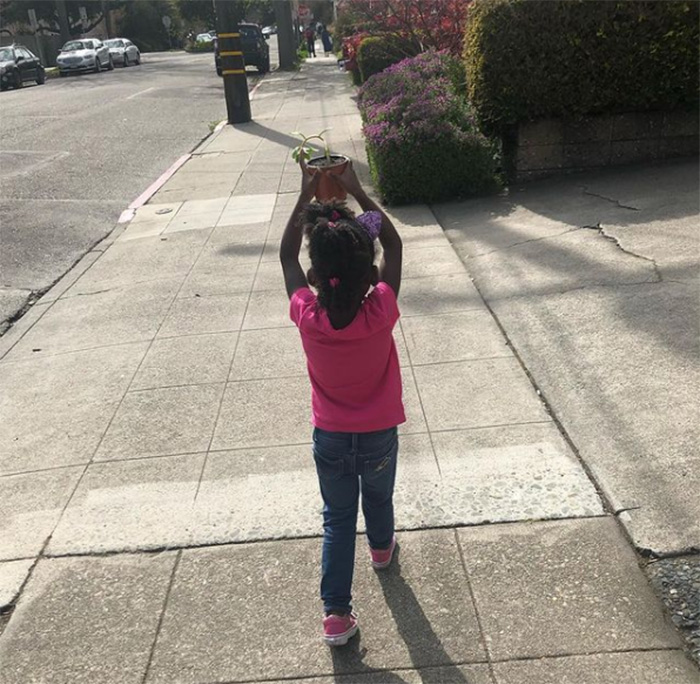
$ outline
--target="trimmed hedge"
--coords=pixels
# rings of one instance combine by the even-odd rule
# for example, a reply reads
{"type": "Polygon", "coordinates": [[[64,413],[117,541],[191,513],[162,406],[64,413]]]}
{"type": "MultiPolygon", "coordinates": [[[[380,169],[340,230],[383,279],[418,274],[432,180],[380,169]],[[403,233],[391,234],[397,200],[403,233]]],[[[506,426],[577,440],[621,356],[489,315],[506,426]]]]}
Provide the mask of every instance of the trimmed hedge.
{"type": "Polygon", "coordinates": [[[359,91],[358,102],[365,124],[363,128],[372,177],[383,200],[392,204],[431,202],[489,192],[499,187],[496,175],[496,147],[478,131],[465,99],[455,87],[463,84],[458,60],[443,53],[428,52],[401,62],[370,78],[359,91]]]}
{"type": "Polygon", "coordinates": [[[475,0],[468,11],[464,53],[469,98],[480,122],[487,130],[495,132],[520,121],[548,118],[570,118],[588,114],[698,107],[698,2],[553,0],[475,0]]]}
{"type": "Polygon", "coordinates": [[[393,33],[388,35],[368,37],[362,40],[357,51],[357,62],[361,77],[361,82],[366,82],[370,77],[399,62],[408,57],[416,56],[420,51],[420,46],[412,44],[409,40],[393,33]]]}

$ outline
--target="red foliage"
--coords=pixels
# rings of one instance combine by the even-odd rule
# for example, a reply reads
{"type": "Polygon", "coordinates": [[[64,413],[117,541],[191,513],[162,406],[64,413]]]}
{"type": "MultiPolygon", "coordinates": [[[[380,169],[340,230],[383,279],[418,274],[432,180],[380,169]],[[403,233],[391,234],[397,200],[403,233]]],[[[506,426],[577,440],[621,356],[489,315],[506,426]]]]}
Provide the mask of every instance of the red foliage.
{"type": "Polygon", "coordinates": [[[387,32],[394,32],[404,34],[416,41],[426,49],[447,50],[455,55],[461,55],[467,9],[472,0],[342,0],[338,7],[339,13],[346,14],[346,19],[355,26],[356,30],[375,35],[387,32]]]}

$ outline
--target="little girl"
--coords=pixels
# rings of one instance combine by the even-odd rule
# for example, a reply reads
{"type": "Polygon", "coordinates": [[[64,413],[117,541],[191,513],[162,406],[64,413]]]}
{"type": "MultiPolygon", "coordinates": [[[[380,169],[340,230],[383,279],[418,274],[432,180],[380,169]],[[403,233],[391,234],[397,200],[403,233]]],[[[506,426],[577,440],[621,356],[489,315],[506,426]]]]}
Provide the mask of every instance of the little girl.
{"type": "Polygon", "coordinates": [[[302,161],[302,190],[282,237],[280,255],[290,306],[290,315],[300,332],[312,388],[313,451],[324,507],[321,595],[325,611],[323,622],[324,641],[331,646],[344,645],[358,630],[358,618],[351,605],[358,503],[360,490],[372,565],[379,570],[390,565],[395,549],[393,495],[398,448],[397,426],[405,421],[399,363],[392,331],[399,317],[397,302],[402,270],[402,242],[392,223],[363,190],[351,165],[337,178],[366,212],[357,217],[342,203],[311,203],[319,177],[310,173],[302,161]],[[298,260],[304,231],[307,236],[312,268],[305,274],[298,260]],[[375,252],[374,241],[377,235],[384,251],[379,269],[374,264],[375,252]]]}

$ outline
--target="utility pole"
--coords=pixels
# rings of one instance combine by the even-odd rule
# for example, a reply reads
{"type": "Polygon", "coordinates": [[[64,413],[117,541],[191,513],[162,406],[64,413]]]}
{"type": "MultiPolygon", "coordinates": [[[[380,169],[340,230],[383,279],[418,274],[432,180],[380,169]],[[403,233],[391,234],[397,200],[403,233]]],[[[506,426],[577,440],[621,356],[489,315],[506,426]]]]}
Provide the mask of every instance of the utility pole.
{"type": "Polygon", "coordinates": [[[278,30],[279,66],[280,70],[293,70],[296,59],[296,54],[298,42],[298,35],[295,37],[295,28],[292,21],[291,3],[290,0],[274,0],[275,16],[278,30]]]}
{"type": "Polygon", "coordinates": [[[237,3],[230,0],[214,0],[216,17],[218,47],[221,63],[228,117],[229,124],[249,122],[252,117],[240,34],[238,25],[240,20],[237,9],[237,3]]]}

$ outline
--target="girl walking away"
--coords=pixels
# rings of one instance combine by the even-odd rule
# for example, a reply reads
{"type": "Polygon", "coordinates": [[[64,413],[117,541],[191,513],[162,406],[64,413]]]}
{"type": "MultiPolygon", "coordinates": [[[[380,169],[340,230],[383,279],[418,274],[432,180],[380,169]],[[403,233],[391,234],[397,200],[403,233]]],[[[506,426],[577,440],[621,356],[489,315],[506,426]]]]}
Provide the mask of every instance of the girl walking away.
{"type": "Polygon", "coordinates": [[[369,560],[377,570],[390,566],[395,548],[393,496],[398,450],[397,426],[405,421],[398,357],[392,333],[399,316],[397,302],[402,270],[402,242],[393,224],[363,190],[351,165],[337,178],[365,212],[357,217],[343,204],[311,202],[320,174],[311,175],[302,159],[302,189],[281,241],[280,256],[287,292],[290,298],[290,316],[300,331],[312,388],[313,454],[324,504],[321,595],[324,610],[323,625],[324,642],[332,646],[344,645],[358,630],[358,619],[351,602],[357,517],[360,492],[369,545],[369,560]],[[306,274],[298,261],[303,232],[307,236],[311,267],[306,274]],[[376,237],[384,248],[380,267],[374,265],[376,237]]]}
{"type": "Polygon", "coordinates": [[[305,36],[307,43],[307,50],[309,57],[316,57],[315,45],[316,35],[315,31],[312,25],[313,24],[309,24],[305,31],[305,36]]]}

